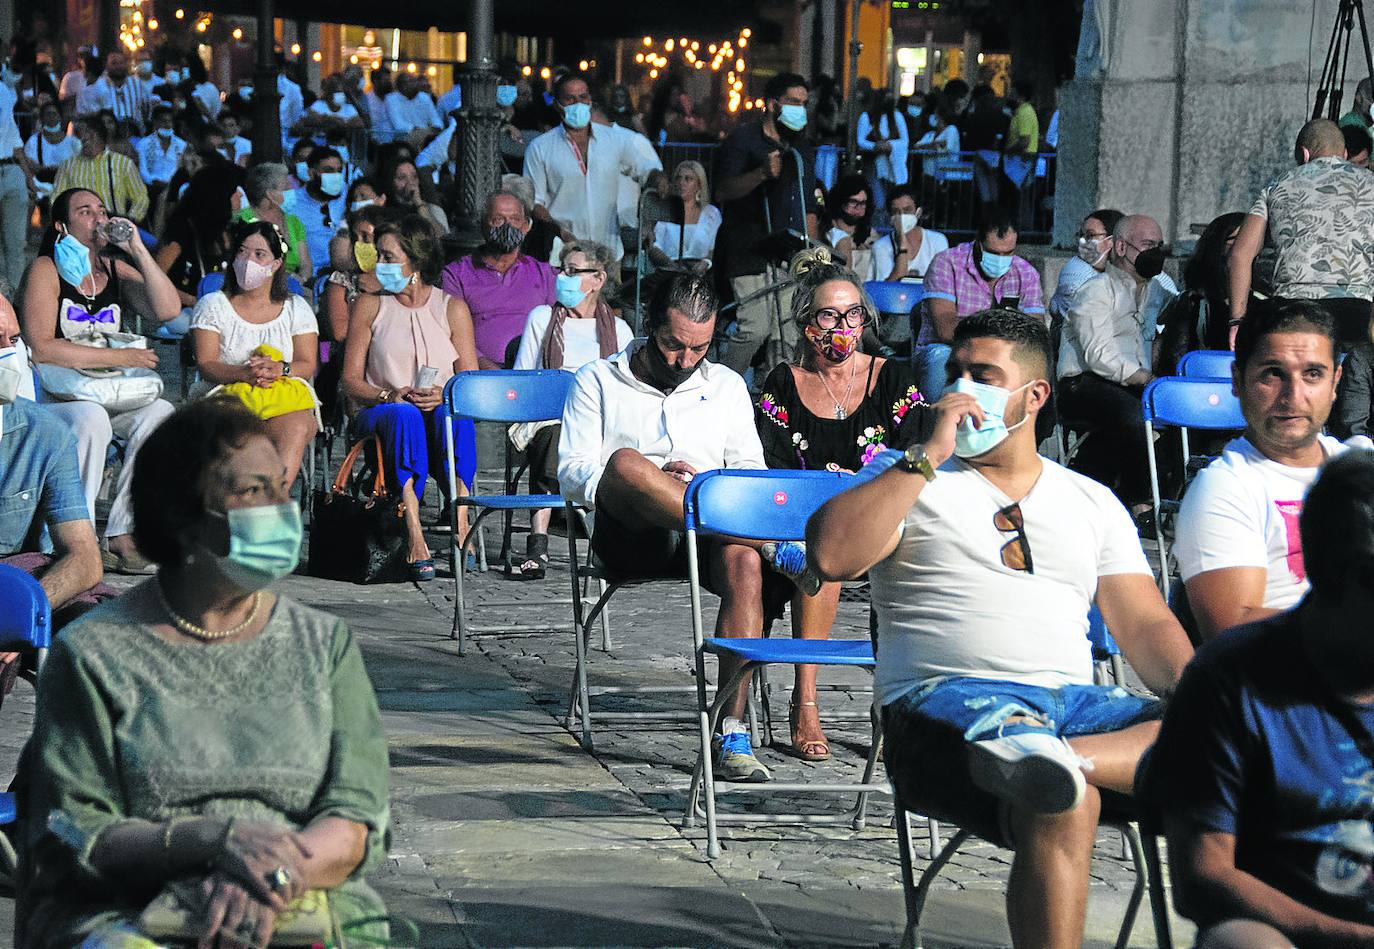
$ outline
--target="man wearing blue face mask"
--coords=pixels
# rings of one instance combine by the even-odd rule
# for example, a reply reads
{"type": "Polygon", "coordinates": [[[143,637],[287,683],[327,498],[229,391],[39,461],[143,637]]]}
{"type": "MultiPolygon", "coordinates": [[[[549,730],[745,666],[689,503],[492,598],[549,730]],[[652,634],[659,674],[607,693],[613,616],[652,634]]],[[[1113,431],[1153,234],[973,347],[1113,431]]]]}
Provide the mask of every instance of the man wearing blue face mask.
{"type": "Polygon", "coordinates": [[[533,182],[535,195],[534,218],[556,224],[564,244],[576,239],[591,240],[611,248],[617,262],[623,255],[617,200],[622,176],[627,176],[642,184],[653,171],[662,171],[662,163],[655,153],[642,154],[631,137],[614,134],[592,122],[592,99],[586,80],[571,72],[556,80],[553,92],[562,123],[531,141],[526,149],[523,174],[533,182]]]}
{"type": "Polygon", "coordinates": [[[992,307],[1005,306],[1033,316],[1044,315],[1044,301],[1039,274],[1029,262],[1015,254],[1018,238],[1015,220],[1002,208],[989,208],[980,225],[975,241],[957,245],[933,257],[924,277],[923,317],[912,352],[919,387],[929,400],[938,399],[947,382],[945,366],[956,325],[967,316],[992,307]]]}
{"type": "Polygon", "coordinates": [[[143,138],[138,145],[138,161],[140,176],[148,187],[150,202],[155,202],[157,197],[167,186],[179,168],[182,156],[188,146],[186,142],[174,133],[174,112],[169,106],[156,106],[152,112],[153,133],[143,138]]]}
{"type": "Polygon", "coordinates": [[[886,451],[855,476],[855,486],[824,505],[807,525],[811,568],[825,581],[869,575],[877,621],[876,694],[883,707],[886,765],[903,807],[949,821],[1016,850],[1006,896],[1013,943],[1019,946],[1081,946],[1091,859],[1105,790],[1130,795],[1139,758],[1154,740],[1164,703],[1093,683],[1092,656],[1086,636],[1094,604],[1146,686],[1167,700],[1192,653],[1186,636],[1160,595],[1127,512],[1105,488],[1038,455],[1034,422],[1050,400],[1051,347],[1042,322],[1003,308],[970,316],[955,329],[949,367],[954,386],[937,404],[934,432],[925,443],[886,451]]]}
{"type": "Polygon", "coordinates": [[[298,190],[293,213],[303,222],[311,261],[329,261],[329,242],[345,224],[346,202],[343,159],[335,149],[327,147],[316,147],[311,151],[307,162],[309,177],[304,188],[298,190]]]}
{"type": "MultiPolygon", "coordinates": [[[[726,268],[736,300],[744,300],[787,277],[785,269],[756,252],[755,245],[768,234],[787,230],[817,238],[818,207],[815,201],[815,150],[806,137],[809,85],[803,76],[783,72],[769,80],[765,88],[765,107],[758,121],[741,124],[722,144],[717,163],[716,199],[722,209],[723,223],[717,243],[717,266],[726,268]]],[[[795,322],[782,316],[790,309],[790,290],[756,297],[735,310],[735,332],[721,361],[737,372],[746,372],[761,347],[770,342],[780,350],[769,354],[764,371],[790,357],[797,340],[795,322]]]]}

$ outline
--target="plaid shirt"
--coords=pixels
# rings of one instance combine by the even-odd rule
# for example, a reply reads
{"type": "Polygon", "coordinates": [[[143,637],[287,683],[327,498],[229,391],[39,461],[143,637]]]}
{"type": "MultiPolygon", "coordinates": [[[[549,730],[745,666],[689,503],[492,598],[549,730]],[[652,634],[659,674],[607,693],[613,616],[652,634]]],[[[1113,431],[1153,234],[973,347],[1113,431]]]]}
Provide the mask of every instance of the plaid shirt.
{"type": "MultiPolygon", "coordinates": [[[[961,319],[1012,298],[1018,298],[1017,308],[1027,314],[1044,314],[1043,295],[1039,275],[1029,261],[1014,255],[1010,269],[990,285],[973,260],[973,242],[960,244],[933,257],[924,277],[924,298],[950,300],[955,303],[957,316],[961,319]]],[[[922,323],[918,344],[937,342],[933,320],[926,319],[922,323]]]]}

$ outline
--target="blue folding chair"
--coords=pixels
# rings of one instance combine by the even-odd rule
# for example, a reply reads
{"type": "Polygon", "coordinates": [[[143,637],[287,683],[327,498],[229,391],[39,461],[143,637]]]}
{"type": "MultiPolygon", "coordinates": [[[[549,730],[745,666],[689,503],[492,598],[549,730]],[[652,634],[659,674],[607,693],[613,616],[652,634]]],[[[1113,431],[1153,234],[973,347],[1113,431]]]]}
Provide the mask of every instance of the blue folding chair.
{"type": "Polygon", "coordinates": [[[1245,423],[1238,399],[1232,392],[1230,379],[1209,379],[1174,377],[1160,377],[1149,383],[1142,394],[1142,417],[1146,432],[1146,440],[1153,509],[1160,560],[1160,591],[1167,596],[1170,573],[1168,544],[1163,524],[1163,515],[1176,515],[1180,503],[1172,499],[1162,500],[1154,439],[1156,429],[1179,428],[1182,445],[1183,475],[1186,480],[1191,457],[1188,435],[1189,429],[1213,431],[1232,431],[1245,429],[1245,423]]]}
{"type": "MultiPolygon", "coordinates": [[[[52,640],[52,613],[46,594],[37,580],[27,573],[12,566],[0,564],[0,648],[11,650],[17,647],[36,650],[36,670],[40,670],[46,659],[52,640]]],[[[9,826],[18,818],[15,794],[0,792],[0,825],[9,826]]],[[[16,855],[6,835],[0,833],[0,860],[5,861],[7,873],[13,875],[17,865],[16,855]]]]}
{"type": "Polygon", "coordinates": [[[896,344],[907,342],[913,344],[920,326],[914,315],[924,295],[923,284],[918,282],[890,281],[866,281],[863,288],[882,317],[892,318],[895,331],[890,329],[885,332],[880,324],[876,331],[885,345],[889,342],[896,344]]]}
{"type": "Polygon", "coordinates": [[[684,817],[684,826],[692,826],[700,815],[706,817],[709,859],[720,855],[717,823],[776,823],[789,818],[799,823],[851,822],[861,829],[868,794],[890,792],[886,782],[871,783],[877,760],[879,733],[875,724],[863,781],[859,784],[782,783],[742,784],[715,781],[713,770],[711,739],[723,716],[727,702],[747,676],[769,664],[807,664],[874,668],[875,660],[870,640],[819,640],[743,638],[706,638],[704,632],[699,561],[696,544],[697,536],[720,536],[754,540],[796,541],[804,538],[807,520],[825,502],[848,487],[850,475],[840,473],[784,470],[716,470],[697,475],[689,484],[684,503],[693,630],[700,745],[684,817]],[[792,792],[859,793],[854,810],[845,814],[797,815],[735,814],[717,817],[716,794],[722,792],[787,793],[792,792]],[[719,681],[715,701],[707,706],[705,659],[707,653],[740,661],[740,670],[727,681],[719,681]]]}
{"type": "MultiPolygon", "coordinates": [[[[1157,949],[1173,949],[1171,919],[1156,831],[1131,797],[1104,790],[1102,814],[1098,826],[1116,830],[1121,834],[1123,847],[1122,860],[1132,860],[1137,874],[1116,941],[1117,949],[1125,949],[1132,934],[1141,904],[1148,889],[1157,949]]],[[[920,922],[931,886],[942,870],[974,833],[960,828],[948,842],[939,846],[937,821],[929,817],[932,859],[918,881],[914,871],[910,816],[904,802],[899,798],[893,802],[906,910],[906,925],[901,943],[902,949],[922,949],[920,922]]],[[[1095,604],[1090,608],[1088,637],[1094,661],[1094,679],[1102,684],[1101,666],[1110,663],[1110,673],[1118,686],[1125,683],[1119,649],[1107,628],[1100,610],[1095,604]]]]}
{"type": "Polygon", "coordinates": [[[1234,353],[1228,350],[1197,350],[1185,353],[1177,365],[1177,373],[1179,377],[1192,378],[1230,380],[1235,359],[1234,353]]]}
{"type": "MultiPolygon", "coordinates": [[[[452,377],[445,387],[441,409],[452,418],[484,422],[515,423],[560,420],[573,375],[563,370],[497,370],[462,372],[452,377]]],[[[450,548],[456,588],[452,638],[458,639],[460,655],[465,655],[467,636],[485,633],[516,634],[553,631],[548,625],[503,624],[499,626],[475,627],[468,624],[464,582],[467,549],[479,535],[484,518],[495,512],[531,511],[565,506],[561,494],[518,494],[509,482],[503,494],[459,496],[452,427],[445,425],[445,451],[453,519],[453,536],[450,548]],[[462,538],[458,536],[457,515],[459,507],[471,507],[478,512],[462,538]]],[[[576,525],[571,522],[567,526],[572,560],[576,561],[576,525]]],[[[505,607],[521,605],[519,601],[502,601],[487,605],[505,607]]]]}

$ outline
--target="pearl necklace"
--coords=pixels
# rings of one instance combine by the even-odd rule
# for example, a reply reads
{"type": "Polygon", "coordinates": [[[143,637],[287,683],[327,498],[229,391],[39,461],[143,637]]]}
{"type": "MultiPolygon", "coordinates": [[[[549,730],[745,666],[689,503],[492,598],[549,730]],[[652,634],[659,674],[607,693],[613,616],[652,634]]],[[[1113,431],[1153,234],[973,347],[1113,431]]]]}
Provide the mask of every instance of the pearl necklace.
{"type": "Polygon", "coordinates": [[[217,631],[208,630],[191,622],[177,613],[170,604],[162,588],[161,582],[157,581],[156,585],[162,605],[177,629],[183,633],[199,640],[208,642],[228,638],[241,632],[250,626],[256,618],[260,605],[261,591],[254,592],[252,599],[252,607],[247,618],[242,622],[228,629],[217,631]]]}

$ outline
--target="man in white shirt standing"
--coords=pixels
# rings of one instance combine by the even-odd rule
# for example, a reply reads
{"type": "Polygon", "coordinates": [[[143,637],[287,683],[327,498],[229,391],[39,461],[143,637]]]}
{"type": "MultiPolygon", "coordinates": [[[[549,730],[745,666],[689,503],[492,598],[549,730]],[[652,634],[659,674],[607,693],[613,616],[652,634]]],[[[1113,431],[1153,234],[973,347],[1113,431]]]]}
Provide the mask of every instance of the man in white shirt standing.
{"type": "Polygon", "coordinates": [[[0,63],[0,274],[9,281],[10,293],[17,292],[25,268],[27,229],[32,201],[32,177],[22,138],[14,119],[14,110],[18,99],[16,91],[20,73],[6,60],[0,63]]]}
{"type": "Polygon", "coordinates": [[[130,75],[128,58],[123,52],[113,51],[107,55],[104,75],[88,87],[78,101],[78,114],[88,114],[104,110],[112,111],[127,136],[136,137],[143,133],[154,98],[149,85],[136,76],[130,75]]]}
{"type": "Polygon", "coordinates": [[[642,154],[633,137],[592,125],[592,99],[586,81],[574,73],[560,77],[554,88],[555,104],[563,123],[534,139],[526,149],[523,174],[534,182],[536,206],[532,215],[537,219],[552,222],[559,228],[561,240],[587,239],[609,246],[618,261],[623,255],[618,208],[621,175],[629,176],[642,185],[652,171],[662,171],[662,164],[655,153],[642,154]]]}
{"type": "Polygon", "coordinates": [[[1159,223],[1146,215],[1127,215],[1116,226],[1106,269],[1083,284],[1073,297],[1063,326],[1058,366],[1060,411],[1063,416],[1088,427],[1092,433],[1077,457],[1074,468],[1115,490],[1117,496],[1137,514],[1149,509],[1150,494],[1144,429],[1141,419],[1141,393],[1151,379],[1149,351],[1145,341],[1145,303],[1150,280],[1161,271],[1164,259],[1163,236],[1159,223]]]}
{"type": "Polygon", "coordinates": [[[156,201],[157,196],[168,184],[177,171],[188,143],[174,134],[174,110],[168,106],[157,106],[153,111],[153,133],[143,138],[139,143],[137,150],[140,176],[149,189],[150,201],[156,201]]]}
{"type": "Polygon", "coordinates": [[[1093,683],[1091,651],[1085,636],[1094,602],[1145,685],[1167,699],[1192,653],[1184,633],[1160,595],[1124,507],[1105,488],[1037,454],[1034,422],[1050,398],[1051,343],[1042,322],[1013,311],[998,308],[968,316],[955,329],[948,367],[955,382],[938,403],[934,433],[926,443],[886,451],[857,474],[855,486],[824,505],[807,525],[812,569],[825,581],[869,575],[877,621],[876,693],[883,706],[886,767],[905,807],[955,823],[1016,850],[1006,896],[1013,943],[1018,946],[1075,947],[1082,945],[1091,859],[1105,790],[1130,794],[1139,757],[1155,738],[1163,703],[1093,683]]]}
{"type": "MultiPolygon", "coordinates": [[[[705,359],[715,328],[717,300],[708,282],[696,275],[679,275],[665,282],[655,294],[648,309],[648,339],[637,339],[611,358],[587,363],[577,372],[564,409],[559,446],[558,481],[565,498],[594,510],[591,544],[594,554],[614,573],[627,576],[686,575],[686,558],[683,507],[686,485],[697,472],[721,468],[765,469],[748,389],[739,374],[705,359]]],[[[713,538],[700,544],[706,586],[721,596],[716,635],[759,637],[763,626],[763,570],[758,547],[713,538]]],[[[757,782],[770,779],[767,770],[755,759],[743,717],[748,686],[747,678],[730,704],[716,743],[721,780],[757,782]]],[[[730,679],[735,666],[722,658],[719,681],[730,679]]]]}
{"type": "Polygon", "coordinates": [[[1337,329],[1333,318],[1319,302],[1286,299],[1253,307],[1237,334],[1233,386],[1246,421],[1246,433],[1228,444],[1222,455],[1197,476],[1183,499],[1174,551],[1201,636],[1208,639],[1233,626],[1254,622],[1295,606],[1309,590],[1299,532],[1299,519],[1305,495],[1325,462],[1346,448],[1337,439],[1321,434],[1334,402],[1341,371],[1337,361],[1337,329]]]}

